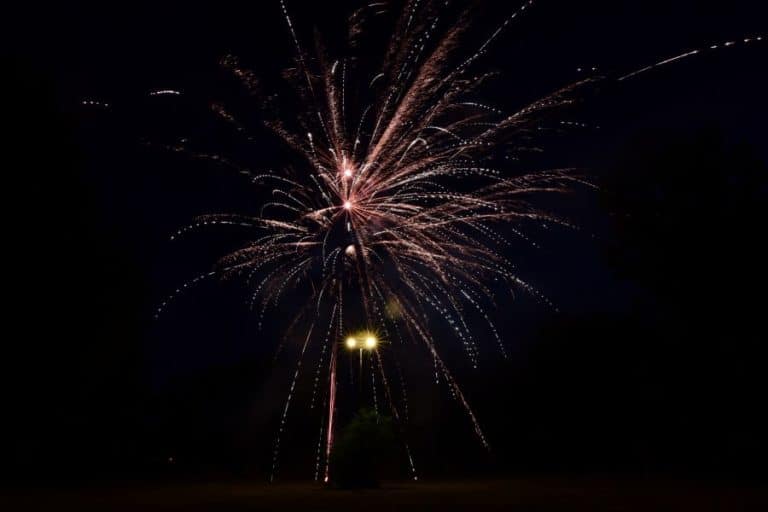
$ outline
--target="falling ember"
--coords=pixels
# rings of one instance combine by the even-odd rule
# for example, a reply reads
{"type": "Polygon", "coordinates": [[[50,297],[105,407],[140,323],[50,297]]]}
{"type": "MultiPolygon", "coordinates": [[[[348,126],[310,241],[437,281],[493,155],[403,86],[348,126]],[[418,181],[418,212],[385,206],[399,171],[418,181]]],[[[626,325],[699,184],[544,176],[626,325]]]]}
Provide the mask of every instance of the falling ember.
{"type": "MultiPolygon", "coordinates": [[[[223,214],[203,216],[176,236],[198,227],[216,225],[236,226],[254,234],[244,247],[221,258],[215,271],[202,274],[179,288],[177,294],[209,276],[242,278],[250,287],[250,304],[262,322],[268,310],[277,306],[290,290],[299,287],[308,301],[295,307],[296,315],[285,339],[294,339],[294,330],[303,328],[300,356],[282,413],[274,450],[272,480],[277,472],[280,442],[297,382],[301,378],[305,354],[321,354],[313,366],[316,386],[326,407],[318,443],[317,470],[329,481],[338,392],[345,379],[337,379],[338,346],[369,348],[377,366],[372,371],[373,403],[377,403],[376,383],[380,381],[393,419],[407,422],[408,404],[404,385],[398,402],[388,376],[404,352],[421,347],[427,367],[465,412],[482,446],[489,447],[478,420],[441,355],[443,345],[455,341],[475,368],[488,339],[503,357],[507,351],[489,313],[498,289],[521,290],[551,306],[544,294],[519,276],[507,248],[516,240],[536,246],[526,232],[532,227],[571,224],[537,206],[543,195],[551,196],[588,183],[567,168],[520,172],[508,168],[508,151],[531,151],[533,135],[549,122],[559,127],[568,122],[552,119],[554,113],[573,104],[579,91],[600,79],[594,76],[568,85],[507,114],[479,98],[480,90],[491,74],[473,68],[504,28],[511,26],[533,2],[525,1],[482,42],[467,53],[464,38],[471,17],[436,0],[408,0],[382,59],[373,59],[369,54],[331,59],[306,53],[283,0],[279,0],[296,53],[295,65],[285,73],[289,86],[265,100],[261,122],[294,152],[297,164],[272,171],[250,171],[244,164],[209,153],[196,155],[233,168],[273,194],[258,216],[223,214]],[[360,314],[355,322],[382,334],[387,350],[376,350],[378,338],[345,339],[345,320],[360,314]],[[454,339],[439,343],[433,334],[436,322],[444,322],[454,339]],[[292,104],[284,110],[271,107],[285,95],[292,104]],[[275,117],[278,111],[296,113],[288,118],[275,117]],[[473,319],[483,324],[470,328],[473,319]]],[[[222,61],[249,90],[254,89],[254,78],[231,56],[222,61]]],[[[617,78],[623,80],[700,53],[704,50],[691,50],[617,78]]],[[[213,110],[240,133],[245,130],[222,105],[213,110]]],[[[350,38],[366,33],[358,16],[353,18],[350,38]]],[[[168,89],[149,92],[151,96],[180,95],[180,91],[168,89]]],[[[407,451],[413,479],[417,480],[411,453],[407,451]]],[[[743,43],[762,40],[754,36],[743,43]]]]}
{"type": "Polygon", "coordinates": [[[334,436],[334,424],[336,401],[337,388],[336,377],[336,367],[338,344],[334,343],[333,346],[329,369],[329,396],[328,421],[326,443],[326,457],[324,482],[328,483],[330,476],[330,459],[334,436]]]}

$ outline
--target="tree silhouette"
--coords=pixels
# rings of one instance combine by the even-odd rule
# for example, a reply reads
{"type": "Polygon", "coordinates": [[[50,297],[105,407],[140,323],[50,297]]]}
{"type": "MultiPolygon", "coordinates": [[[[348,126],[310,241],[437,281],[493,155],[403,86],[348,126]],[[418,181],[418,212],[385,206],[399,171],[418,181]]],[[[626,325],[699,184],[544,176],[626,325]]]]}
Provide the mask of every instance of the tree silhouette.
{"type": "Polygon", "coordinates": [[[331,456],[331,473],[334,484],[344,488],[353,488],[374,487],[378,486],[379,475],[389,456],[393,453],[394,441],[392,422],[389,417],[382,416],[370,409],[361,409],[341,432],[334,444],[331,456]]]}

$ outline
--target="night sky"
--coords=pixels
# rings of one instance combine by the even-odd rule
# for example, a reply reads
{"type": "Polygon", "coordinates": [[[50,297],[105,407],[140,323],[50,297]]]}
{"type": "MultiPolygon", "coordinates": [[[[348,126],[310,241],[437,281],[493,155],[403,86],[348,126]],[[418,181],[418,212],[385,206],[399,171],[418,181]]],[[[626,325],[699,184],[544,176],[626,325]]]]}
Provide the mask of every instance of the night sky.
{"type": "MultiPolygon", "coordinates": [[[[153,309],[179,284],[210,267],[217,257],[243,240],[234,232],[208,232],[171,244],[170,235],[198,214],[223,211],[257,212],[260,198],[236,176],[161,149],[160,144],[186,137],[212,140],[225,154],[232,142],[214,126],[208,104],[232,95],[233,83],[217,65],[223,54],[237,54],[258,76],[270,79],[291,63],[290,40],[276,1],[216,2],[204,7],[185,2],[76,3],[11,12],[3,46],[4,125],[12,135],[3,151],[5,284],[5,420],[10,454],[2,463],[13,477],[96,476],[210,472],[265,474],[292,360],[273,360],[276,338],[292,312],[285,307],[260,334],[235,282],[201,286],[175,303],[158,322],[153,309]],[[148,97],[156,89],[181,89],[181,97],[148,97]],[[85,99],[108,103],[108,108],[81,104],[85,99]]],[[[768,46],[764,43],[703,55],[621,84],[604,81],[561,119],[585,124],[547,142],[537,164],[580,166],[601,189],[579,189],[553,206],[581,228],[535,232],[540,250],[522,245],[509,250],[523,275],[557,303],[559,313],[522,294],[499,303],[496,317],[512,357],[504,361],[488,345],[478,371],[462,363],[461,350],[449,339],[445,351],[495,449],[488,455],[473,437],[469,423],[444,390],[430,384],[431,362],[423,360],[425,378],[411,387],[411,441],[421,470],[429,476],[524,472],[671,472],[688,474],[765,475],[768,441],[765,312],[768,181],[768,46]]],[[[500,39],[481,66],[503,72],[487,96],[499,105],[512,109],[585,75],[585,69],[616,76],[686,50],[763,33],[768,26],[768,9],[761,2],[564,1],[543,1],[500,39]]],[[[303,405],[295,405],[285,456],[285,476],[311,477],[316,428],[302,424],[303,405]]],[[[353,2],[303,2],[289,1],[300,34],[337,31],[353,2]]],[[[251,147],[270,166],[280,158],[273,139],[251,147]]]]}

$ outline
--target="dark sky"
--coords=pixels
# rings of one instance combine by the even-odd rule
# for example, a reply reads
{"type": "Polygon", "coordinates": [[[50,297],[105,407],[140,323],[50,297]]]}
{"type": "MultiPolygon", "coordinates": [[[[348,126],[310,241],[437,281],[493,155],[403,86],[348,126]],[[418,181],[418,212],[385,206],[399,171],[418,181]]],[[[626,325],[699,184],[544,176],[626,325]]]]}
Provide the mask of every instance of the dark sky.
{"type": "MultiPolygon", "coordinates": [[[[65,467],[79,473],[159,470],[169,455],[192,467],[263,471],[273,438],[275,417],[284,397],[288,363],[271,363],[277,324],[258,334],[235,285],[204,285],[178,302],[160,322],[152,321],[153,308],[177,285],[209,267],[217,255],[238,242],[232,233],[205,234],[195,241],[172,245],[168,236],[199,213],[254,209],[255,199],[236,177],[144,144],[176,137],[218,137],[206,106],[231,94],[231,84],[216,65],[222,54],[239,54],[259,76],[275,76],[292,58],[290,41],[276,2],[219,2],[198,6],[190,2],[70,3],[13,10],[3,46],[6,125],[15,135],[3,156],[5,186],[8,323],[5,336],[10,361],[7,414],[12,426],[10,468],[14,475],[44,473],[65,467]],[[185,91],[181,98],[148,98],[148,91],[167,88],[185,91]],[[82,106],[83,99],[107,102],[110,108],[82,106]]],[[[509,362],[489,356],[481,372],[457,371],[496,450],[488,457],[475,444],[465,418],[440,389],[415,383],[411,442],[425,472],[674,470],[755,473],[768,452],[765,417],[759,411],[766,388],[760,319],[765,307],[763,248],[766,197],[768,53],[766,43],[708,54],[653,72],[620,86],[608,80],[562,118],[590,125],[549,142],[541,162],[584,167],[602,190],[582,190],[559,205],[582,229],[537,234],[542,250],[519,250],[521,272],[559,305],[560,314],[523,296],[499,304],[499,322],[513,356],[509,362]]],[[[580,77],[579,67],[614,76],[690,49],[763,33],[768,13],[760,2],[563,1],[542,2],[501,38],[482,65],[503,71],[491,99],[512,108],[580,77]]],[[[309,36],[312,25],[333,32],[353,2],[288,2],[299,29],[309,36]]],[[[300,477],[312,458],[312,438],[285,456],[300,477]]],[[[291,439],[304,437],[299,404],[291,439]]],[[[267,159],[276,157],[270,140],[257,147],[267,159]]]]}

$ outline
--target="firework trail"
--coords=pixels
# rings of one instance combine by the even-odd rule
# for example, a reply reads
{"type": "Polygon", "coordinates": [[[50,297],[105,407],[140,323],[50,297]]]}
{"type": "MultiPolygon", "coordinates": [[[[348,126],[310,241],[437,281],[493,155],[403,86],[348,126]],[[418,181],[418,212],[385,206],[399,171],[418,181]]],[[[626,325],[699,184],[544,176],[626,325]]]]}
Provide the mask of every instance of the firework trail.
{"type": "MultiPolygon", "coordinates": [[[[369,18],[387,11],[388,2],[370,4],[351,15],[347,54],[333,59],[319,41],[311,54],[302,43],[284,0],[279,1],[295,51],[295,66],[285,72],[291,116],[280,116],[276,96],[263,96],[258,80],[231,55],[221,61],[252,95],[261,97],[261,122],[293,152],[291,165],[276,171],[255,172],[216,154],[195,154],[232,168],[271,191],[273,198],[262,205],[260,217],[232,214],[206,215],[176,233],[176,237],[201,226],[235,225],[257,233],[247,245],[221,258],[215,271],[204,274],[179,288],[178,294],[200,280],[215,276],[240,278],[250,286],[250,303],[261,321],[268,310],[277,307],[289,290],[306,289],[307,302],[301,307],[283,342],[294,329],[305,328],[299,358],[281,417],[273,454],[273,476],[277,473],[282,432],[309,345],[319,347],[312,404],[323,374],[327,390],[320,402],[328,414],[320,429],[315,475],[328,479],[338,387],[337,362],[340,341],[360,325],[390,342],[370,356],[373,402],[377,403],[376,382],[396,422],[408,416],[404,389],[399,404],[389,382],[403,382],[395,348],[421,343],[433,361],[437,380],[442,380],[465,411],[480,443],[489,445],[476,417],[445,361],[434,335],[434,318],[440,318],[462,346],[470,363],[476,367],[482,347],[470,326],[471,320],[482,320],[501,354],[506,357],[503,341],[486,310],[500,287],[523,291],[548,304],[547,298],[519,276],[505,254],[513,236],[525,238],[524,227],[529,223],[569,226],[568,222],[536,207],[538,197],[566,192],[575,184],[590,185],[568,168],[513,174],[500,165],[505,148],[529,145],[530,137],[544,118],[556,110],[574,103],[578,91],[598,80],[597,76],[572,83],[509,114],[477,100],[474,93],[493,76],[472,67],[493,41],[534,3],[526,1],[470,52],[461,51],[470,28],[470,11],[445,0],[410,0],[403,8],[381,60],[355,57],[369,18]],[[348,318],[363,318],[347,325],[348,318]]],[[[622,81],[700,52],[695,49],[617,78],[622,81]]],[[[243,125],[220,103],[212,111],[243,133],[243,125]]],[[[179,95],[178,90],[153,90],[152,95],[179,95]]],[[[415,477],[410,449],[405,447],[415,477]]]]}

